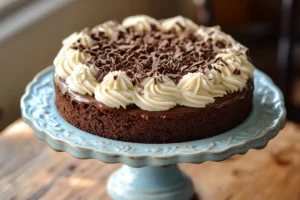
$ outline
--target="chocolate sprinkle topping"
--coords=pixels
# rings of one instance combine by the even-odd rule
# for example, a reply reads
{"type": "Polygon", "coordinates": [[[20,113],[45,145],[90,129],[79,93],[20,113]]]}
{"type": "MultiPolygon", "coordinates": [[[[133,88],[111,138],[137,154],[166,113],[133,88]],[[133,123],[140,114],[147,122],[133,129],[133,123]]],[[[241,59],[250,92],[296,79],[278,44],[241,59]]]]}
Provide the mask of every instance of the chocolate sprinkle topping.
{"type": "Polygon", "coordinates": [[[220,69],[215,68],[214,69],[220,73],[222,72],[219,70],[220,69]]]}
{"type": "MultiPolygon", "coordinates": [[[[89,48],[84,46],[80,41],[75,42],[72,48],[90,54],[91,58],[87,62],[87,66],[96,66],[99,70],[96,81],[101,82],[106,74],[112,71],[119,70],[124,71],[134,85],[138,84],[147,77],[158,76],[155,80],[155,83],[163,81],[161,75],[165,75],[176,83],[179,82],[183,75],[193,72],[199,72],[204,73],[205,69],[213,69],[212,64],[218,62],[222,66],[228,65],[225,61],[220,58],[216,58],[217,54],[231,45],[220,41],[213,42],[211,38],[204,42],[203,37],[196,36],[194,33],[187,29],[178,35],[174,31],[162,32],[154,29],[149,32],[136,32],[133,28],[129,28],[114,33],[111,38],[107,37],[104,33],[89,29],[88,33],[95,42],[93,46],[89,48]]],[[[237,70],[236,75],[241,74],[237,70]]],[[[117,79],[116,75],[113,79],[117,79]]],[[[215,68],[220,73],[222,72],[215,68]]]]}
{"type": "Polygon", "coordinates": [[[236,68],[233,72],[234,75],[240,75],[241,73],[241,71],[237,69],[236,68]]]}

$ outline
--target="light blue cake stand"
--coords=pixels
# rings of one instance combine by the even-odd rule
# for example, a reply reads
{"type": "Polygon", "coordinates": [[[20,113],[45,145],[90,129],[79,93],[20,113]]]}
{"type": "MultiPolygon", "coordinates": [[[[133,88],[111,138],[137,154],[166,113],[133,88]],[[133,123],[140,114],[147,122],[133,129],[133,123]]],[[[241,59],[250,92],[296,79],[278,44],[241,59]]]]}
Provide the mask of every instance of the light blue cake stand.
{"type": "Polygon", "coordinates": [[[233,129],[227,132],[217,136],[201,140],[181,143],[161,144],[144,144],[116,141],[95,136],[80,130],[66,122],[61,116],[55,106],[54,101],[55,95],[53,81],[53,67],[51,66],[39,73],[27,87],[26,91],[21,100],[21,108],[24,121],[32,127],[36,135],[41,139],[45,141],[54,149],[67,152],[76,157],[81,158],[91,158],[98,159],[107,163],[121,163],[125,164],[110,177],[107,187],[109,195],[116,200],[180,200],[191,199],[194,193],[191,180],[178,168],[177,163],[201,163],[205,161],[221,161],[235,154],[244,154],[251,148],[259,149],[263,148],[267,145],[268,141],[277,135],[280,130],[284,127],[286,115],[283,98],[281,92],[273,83],[270,78],[258,70],[255,70],[255,83],[254,106],[252,113],[244,123],[233,129]]]}

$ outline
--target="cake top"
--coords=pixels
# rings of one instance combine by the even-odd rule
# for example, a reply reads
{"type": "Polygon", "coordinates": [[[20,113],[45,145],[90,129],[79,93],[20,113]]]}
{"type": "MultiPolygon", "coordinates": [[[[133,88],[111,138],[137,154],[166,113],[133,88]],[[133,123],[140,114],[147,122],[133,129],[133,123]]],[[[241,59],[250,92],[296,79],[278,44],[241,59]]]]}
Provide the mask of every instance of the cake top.
{"type": "Polygon", "coordinates": [[[167,110],[177,105],[182,105],[192,107],[204,107],[208,104],[214,102],[214,97],[221,97],[230,92],[241,91],[245,86],[248,79],[253,77],[253,67],[249,58],[248,49],[236,41],[230,36],[221,31],[220,27],[205,27],[197,25],[189,19],[179,16],[164,20],[158,21],[148,16],[141,15],[125,18],[121,24],[115,21],[109,21],[89,29],[74,33],[63,41],[63,47],[54,61],[56,75],[66,81],[71,91],[85,95],[95,95],[96,99],[110,107],[123,108],[130,104],[135,104],[142,109],[152,111],[167,110]]]}

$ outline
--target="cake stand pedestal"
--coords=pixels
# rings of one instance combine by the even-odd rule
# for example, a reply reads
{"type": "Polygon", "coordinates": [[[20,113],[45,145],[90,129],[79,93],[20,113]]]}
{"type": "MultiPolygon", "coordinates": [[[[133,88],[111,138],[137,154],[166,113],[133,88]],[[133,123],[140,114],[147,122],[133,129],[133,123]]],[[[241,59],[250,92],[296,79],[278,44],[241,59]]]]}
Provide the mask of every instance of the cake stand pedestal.
{"type": "Polygon", "coordinates": [[[183,199],[191,199],[194,193],[191,180],[183,173],[180,170],[176,164],[165,167],[147,167],[137,168],[131,167],[124,165],[111,176],[108,182],[108,192],[110,196],[114,199],[157,199],[161,200],[170,199],[183,199]]]}
{"type": "Polygon", "coordinates": [[[221,161],[235,154],[244,154],[250,149],[260,149],[265,147],[270,139],[276,136],[280,130],[284,127],[286,114],[282,95],[279,90],[267,76],[258,70],[255,70],[255,77],[254,106],[252,112],[245,122],[237,127],[229,131],[214,137],[195,141],[179,143],[163,144],[144,144],[116,141],[95,136],[80,130],[66,122],[60,115],[54,104],[55,95],[53,81],[53,67],[50,66],[38,74],[27,87],[26,91],[21,100],[21,108],[24,121],[32,127],[37,137],[45,141],[54,149],[60,151],[65,151],[78,158],[91,158],[98,159],[107,163],[123,163],[124,165],[111,176],[108,182],[108,192],[111,197],[116,200],[158,200],[180,200],[191,199],[193,195],[193,187],[189,178],[177,167],[176,163],[201,163],[205,161],[221,161]]]}

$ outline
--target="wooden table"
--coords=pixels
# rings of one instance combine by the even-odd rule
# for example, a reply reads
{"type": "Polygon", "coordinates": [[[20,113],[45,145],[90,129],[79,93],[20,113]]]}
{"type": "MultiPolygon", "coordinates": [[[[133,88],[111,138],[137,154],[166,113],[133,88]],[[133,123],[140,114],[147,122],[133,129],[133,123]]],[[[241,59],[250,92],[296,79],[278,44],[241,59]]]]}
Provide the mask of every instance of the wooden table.
{"type": "MultiPolygon", "coordinates": [[[[66,153],[59,153],[54,151],[45,143],[35,137],[32,131],[23,121],[19,120],[3,131],[0,137],[0,200],[6,200],[27,199],[31,200],[40,199],[52,200],[69,199],[73,200],[98,199],[104,200],[111,199],[107,196],[105,185],[110,174],[120,166],[119,164],[106,164],[96,160],[82,160],[76,159],[66,153]]],[[[273,140],[269,144],[264,150],[251,150],[244,156],[236,155],[222,162],[207,162],[203,164],[181,164],[180,167],[193,179],[195,190],[198,196],[194,199],[211,200],[293,200],[300,200],[300,126],[292,123],[287,123],[285,129],[273,140]]]]}

